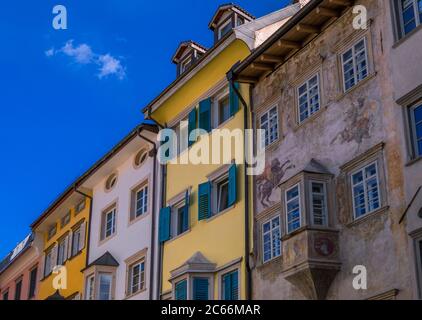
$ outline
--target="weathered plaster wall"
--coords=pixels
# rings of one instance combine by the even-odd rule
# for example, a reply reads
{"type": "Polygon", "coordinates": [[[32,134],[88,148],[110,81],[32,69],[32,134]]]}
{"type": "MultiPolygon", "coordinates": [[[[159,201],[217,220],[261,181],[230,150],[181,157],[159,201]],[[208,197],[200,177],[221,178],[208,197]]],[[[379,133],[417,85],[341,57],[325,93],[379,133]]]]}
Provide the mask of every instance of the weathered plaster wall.
{"type": "MultiPolygon", "coordinates": [[[[281,192],[276,186],[298,173],[314,158],[331,171],[334,175],[336,209],[328,213],[334,216],[335,226],[340,232],[340,252],[342,268],[334,280],[328,293],[327,299],[364,299],[394,289],[400,289],[398,298],[412,298],[407,247],[408,243],[404,226],[397,223],[406,205],[403,168],[405,163],[400,145],[403,144],[401,118],[392,99],[391,69],[385,53],[388,49],[383,41],[384,33],[392,32],[386,26],[386,20],[391,18],[386,12],[387,1],[360,1],[368,8],[369,18],[374,19],[367,33],[371,76],[346,94],[342,94],[338,55],[365,32],[353,30],[351,11],[337,21],[303,50],[271,75],[261,80],[254,90],[254,104],[258,118],[261,112],[277,104],[279,115],[280,139],[267,149],[267,171],[257,179],[257,197],[256,214],[258,218],[263,216],[281,201],[281,192]],[[385,171],[386,203],[387,209],[358,223],[351,223],[353,214],[349,204],[349,190],[340,167],[359,156],[379,143],[384,143],[383,162],[385,171]],[[295,88],[300,79],[312,74],[311,70],[320,70],[322,107],[318,113],[298,127],[296,118],[295,88]],[[352,286],[353,277],[352,270],[355,265],[365,265],[368,272],[368,289],[364,291],[355,291],[352,286]]],[[[257,268],[253,271],[254,299],[295,299],[303,297],[300,292],[283,279],[279,259],[261,267],[257,260],[257,268]]],[[[255,232],[255,240],[259,242],[259,232],[255,232]]]]}

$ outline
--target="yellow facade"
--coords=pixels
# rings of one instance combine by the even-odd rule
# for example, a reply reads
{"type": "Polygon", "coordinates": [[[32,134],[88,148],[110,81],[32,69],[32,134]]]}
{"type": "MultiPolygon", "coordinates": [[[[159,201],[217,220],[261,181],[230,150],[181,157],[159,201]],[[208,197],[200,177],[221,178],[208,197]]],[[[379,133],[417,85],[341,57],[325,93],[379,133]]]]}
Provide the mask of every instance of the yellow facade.
{"type": "MultiPolygon", "coordinates": [[[[74,256],[68,258],[63,265],[66,269],[67,282],[65,288],[59,290],[60,295],[66,299],[77,298],[82,298],[84,284],[83,283],[83,275],[81,271],[86,265],[86,258],[88,242],[88,226],[90,206],[90,199],[86,198],[85,200],[72,201],[70,205],[63,205],[50,214],[40,225],[36,227],[34,231],[40,234],[44,240],[44,254],[42,264],[45,268],[45,253],[60,242],[59,241],[68,235],[79,226],[84,225],[85,232],[82,236],[84,237],[84,245],[82,250],[74,256]],[[48,239],[48,228],[56,222],[57,231],[54,236],[48,239]],[[70,211],[70,221],[63,228],[61,225],[61,218],[70,211]],[[78,213],[75,207],[83,201],[85,201],[85,207],[78,213]],[[57,214],[58,210],[62,213],[57,214]]],[[[54,278],[60,275],[52,273],[45,277],[42,273],[38,295],[38,300],[44,300],[54,294],[57,290],[53,285],[54,278]]],[[[44,268],[41,269],[43,273],[44,268]]]]}
{"type": "MultiPolygon", "coordinates": [[[[165,295],[172,291],[172,284],[169,280],[171,271],[179,267],[197,252],[201,252],[207,259],[216,264],[217,269],[237,259],[241,259],[239,273],[239,298],[244,300],[246,296],[245,287],[246,276],[245,269],[245,234],[244,167],[242,163],[237,166],[237,181],[238,187],[236,204],[226,212],[203,221],[198,221],[198,185],[207,181],[207,177],[224,164],[197,165],[167,164],[166,200],[168,200],[187,189],[191,188],[192,197],[190,203],[190,230],[178,237],[165,242],[163,248],[162,275],[162,287],[161,293],[165,295]]],[[[207,92],[226,79],[226,74],[236,62],[244,59],[250,52],[245,43],[240,40],[235,40],[218,55],[204,67],[152,114],[153,118],[161,123],[171,123],[181,113],[204,97],[207,92]]],[[[240,110],[230,119],[217,129],[244,129],[244,107],[240,104],[240,110]]],[[[214,286],[211,290],[214,299],[219,299],[219,278],[214,276],[214,286]]],[[[240,90],[245,100],[249,101],[249,87],[241,85],[240,90]]],[[[185,152],[179,156],[184,157],[185,152]]]]}

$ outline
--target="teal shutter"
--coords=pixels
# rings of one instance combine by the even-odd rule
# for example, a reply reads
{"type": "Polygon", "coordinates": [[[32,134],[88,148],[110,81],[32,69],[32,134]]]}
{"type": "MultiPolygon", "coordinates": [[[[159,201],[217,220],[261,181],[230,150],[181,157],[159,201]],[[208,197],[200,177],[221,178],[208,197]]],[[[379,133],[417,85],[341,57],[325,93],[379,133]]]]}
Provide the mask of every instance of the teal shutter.
{"type": "Polygon", "coordinates": [[[238,272],[237,270],[235,271],[230,273],[223,276],[224,292],[223,300],[238,300],[238,272]]]}
{"type": "Polygon", "coordinates": [[[230,274],[226,274],[223,279],[224,287],[224,295],[223,300],[232,300],[231,297],[231,276],[230,274]]]}
{"type": "Polygon", "coordinates": [[[194,278],[193,281],[193,300],[209,300],[208,287],[209,289],[209,282],[208,278],[194,278]]]}
{"type": "MultiPolygon", "coordinates": [[[[188,139],[190,135],[193,130],[197,129],[197,111],[195,107],[189,114],[188,117],[188,139]]],[[[195,141],[188,140],[188,144],[189,148],[195,141]]]]}
{"type": "Polygon", "coordinates": [[[201,183],[198,187],[198,219],[199,221],[204,220],[210,217],[211,215],[211,185],[210,181],[202,184],[201,183]]]}
{"type": "MultiPolygon", "coordinates": [[[[230,86],[230,116],[232,116],[236,114],[239,109],[239,98],[232,86],[231,84],[230,86]]],[[[237,82],[236,81],[233,85],[235,88],[239,90],[239,83],[237,82]]]]}
{"type": "Polygon", "coordinates": [[[175,289],[175,300],[187,300],[187,280],[184,280],[177,283],[176,282],[175,289]]]}
{"type": "Polygon", "coordinates": [[[211,99],[209,98],[204,100],[199,103],[199,128],[200,128],[208,132],[212,131],[211,130],[211,99]]]}
{"type": "Polygon", "coordinates": [[[230,206],[234,205],[237,200],[237,185],[236,164],[232,164],[230,168],[229,169],[229,181],[228,185],[229,189],[228,200],[228,206],[230,206]]]}
{"type": "Polygon", "coordinates": [[[171,207],[165,207],[167,208],[163,208],[160,210],[159,225],[159,240],[160,242],[164,242],[170,239],[170,235],[171,215],[171,207]]]}
{"type": "Polygon", "coordinates": [[[189,210],[190,200],[189,193],[190,192],[186,191],[185,198],[185,204],[183,214],[183,222],[182,227],[183,231],[181,232],[187,231],[189,228],[189,210]]]}

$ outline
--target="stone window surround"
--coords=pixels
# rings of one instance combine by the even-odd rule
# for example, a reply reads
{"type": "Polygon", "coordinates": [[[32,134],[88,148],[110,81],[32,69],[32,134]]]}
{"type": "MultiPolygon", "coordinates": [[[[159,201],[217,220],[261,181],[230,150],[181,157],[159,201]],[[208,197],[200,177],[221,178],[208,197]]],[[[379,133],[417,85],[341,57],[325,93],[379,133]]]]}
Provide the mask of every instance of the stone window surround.
{"type": "Polygon", "coordinates": [[[412,255],[414,259],[414,264],[417,286],[417,291],[418,299],[422,299],[422,254],[421,256],[422,250],[422,229],[418,229],[413,232],[409,235],[411,239],[413,244],[412,255]]]}
{"type": "Polygon", "coordinates": [[[118,199],[114,199],[116,200],[111,201],[109,205],[105,206],[105,208],[101,210],[100,221],[99,226],[98,247],[99,247],[108,241],[116,236],[118,230],[117,229],[118,226],[117,221],[119,213],[119,203],[118,199]],[[103,232],[103,225],[105,221],[104,218],[105,214],[112,210],[114,207],[115,211],[115,219],[114,217],[115,223],[115,232],[111,235],[109,237],[105,237],[105,233],[104,235],[104,239],[102,236],[103,232]]]}
{"type": "Polygon", "coordinates": [[[133,186],[130,188],[129,207],[130,208],[128,218],[128,227],[149,215],[151,212],[153,204],[153,201],[151,193],[152,189],[151,180],[152,182],[151,175],[147,175],[147,176],[143,178],[133,186]],[[145,187],[146,185],[148,189],[147,202],[147,211],[136,218],[136,195],[138,191],[145,187]]]}
{"type": "Polygon", "coordinates": [[[192,300],[193,290],[193,278],[208,278],[209,282],[209,288],[208,292],[209,300],[214,300],[214,287],[215,277],[213,273],[209,271],[205,272],[188,272],[174,278],[170,280],[172,284],[172,300],[175,300],[175,285],[180,282],[184,280],[188,281],[187,282],[187,300],[192,300]]]}
{"type": "Polygon", "coordinates": [[[85,301],[86,295],[86,284],[88,279],[92,276],[94,276],[94,300],[98,300],[99,286],[99,277],[100,273],[104,273],[111,274],[112,276],[111,295],[110,300],[114,300],[115,298],[116,280],[116,271],[117,267],[103,266],[93,266],[88,269],[84,271],[84,283],[83,298],[85,301]]]}
{"type": "Polygon", "coordinates": [[[136,295],[146,291],[148,286],[147,279],[147,272],[148,268],[147,263],[147,258],[148,248],[146,247],[129,257],[124,261],[126,265],[126,270],[125,293],[125,299],[128,299],[136,295]],[[136,292],[132,293],[130,293],[129,283],[131,268],[136,262],[144,262],[144,288],[141,289],[136,292]]]}
{"type": "Polygon", "coordinates": [[[403,34],[402,25],[401,9],[400,9],[399,5],[398,0],[389,0],[390,6],[390,10],[392,30],[394,37],[395,44],[394,42],[393,48],[397,48],[399,46],[417,32],[422,29],[422,23],[416,26],[417,27],[407,34],[403,34]]]}
{"type": "Polygon", "coordinates": [[[282,221],[281,223],[282,218],[280,216],[279,212],[276,212],[272,214],[268,216],[267,216],[258,223],[259,228],[258,232],[259,236],[259,242],[258,240],[259,245],[258,250],[258,258],[259,260],[258,265],[265,265],[281,257],[283,253],[282,250],[281,238],[283,230],[282,229],[282,221]],[[266,261],[264,261],[264,254],[263,245],[264,247],[263,237],[264,233],[263,232],[263,225],[271,221],[277,217],[279,218],[280,244],[280,255],[278,256],[274,256],[270,259],[266,261]]]}
{"type": "Polygon", "coordinates": [[[241,266],[242,258],[239,258],[219,268],[218,269],[216,276],[218,282],[217,287],[218,285],[218,299],[221,300],[223,299],[223,276],[229,273],[237,270],[238,272],[238,295],[239,301],[241,298],[241,266]]]}

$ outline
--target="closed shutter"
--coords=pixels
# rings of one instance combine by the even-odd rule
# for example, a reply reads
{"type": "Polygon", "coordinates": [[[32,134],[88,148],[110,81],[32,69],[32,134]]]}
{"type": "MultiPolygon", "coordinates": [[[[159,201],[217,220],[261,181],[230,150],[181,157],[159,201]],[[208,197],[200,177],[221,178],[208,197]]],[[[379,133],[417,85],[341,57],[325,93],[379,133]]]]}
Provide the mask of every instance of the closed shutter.
{"type": "Polygon", "coordinates": [[[51,266],[52,270],[56,267],[57,263],[57,254],[58,248],[56,243],[52,249],[51,254],[51,266]]]}
{"type": "Polygon", "coordinates": [[[209,98],[205,100],[204,100],[199,103],[199,128],[200,128],[208,132],[212,131],[211,130],[211,99],[209,98]]]}
{"type": "Polygon", "coordinates": [[[231,273],[231,280],[232,284],[231,289],[231,300],[238,300],[239,298],[238,281],[238,271],[236,271],[231,273]]]}
{"type": "Polygon", "coordinates": [[[209,282],[208,278],[194,278],[193,281],[193,300],[208,300],[209,298],[208,289],[209,291],[209,282]]]}
{"type": "Polygon", "coordinates": [[[73,237],[73,233],[74,232],[70,231],[68,237],[68,244],[67,257],[68,259],[72,257],[72,249],[73,237]]]}
{"type": "Polygon", "coordinates": [[[207,183],[200,184],[198,188],[198,199],[199,203],[198,208],[198,219],[199,221],[207,219],[211,216],[211,183],[209,182],[205,182],[207,183]]]}
{"type": "Polygon", "coordinates": [[[40,265],[40,275],[39,280],[43,278],[44,278],[45,274],[45,261],[46,257],[45,253],[44,253],[41,258],[40,265]]]}
{"type": "Polygon", "coordinates": [[[235,204],[237,200],[237,185],[236,164],[232,164],[230,168],[229,169],[229,189],[228,202],[228,206],[231,206],[235,204]]]}
{"type": "Polygon", "coordinates": [[[232,275],[228,274],[223,277],[224,289],[224,295],[223,300],[232,300],[231,295],[232,290],[231,285],[231,276],[232,275]]]}
{"type": "Polygon", "coordinates": [[[187,300],[187,282],[188,281],[184,280],[175,284],[175,300],[187,300]]]}
{"type": "Polygon", "coordinates": [[[66,235],[65,239],[62,241],[64,241],[63,252],[63,265],[66,260],[67,260],[68,256],[68,251],[69,245],[68,243],[69,239],[69,235],[66,235]]]}
{"type": "Polygon", "coordinates": [[[80,227],[79,247],[79,250],[77,252],[81,251],[85,248],[86,230],[86,222],[83,222],[80,227]]]}
{"type": "Polygon", "coordinates": [[[170,239],[170,235],[171,217],[171,207],[165,207],[167,208],[162,208],[160,212],[159,223],[159,240],[160,242],[164,242],[170,239]]]}
{"type": "MultiPolygon", "coordinates": [[[[230,84],[230,116],[232,116],[236,114],[239,109],[239,98],[232,86],[230,84]]],[[[239,90],[239,84],[240,83],[236,82],[233,84],[235,88],[239,90]]]]}
{"type": "Polygon", "coordinates": [[[189,229],[189,212],[190,200],[189,193],[190,192],[186,191],[185,198],[185,204],[183,214],[183,231],[185,231],[189,229]]]}
{"type": "Polygon", "coordinates": [[[193,130],[197,129],[197,111],[195,107],[189,114],[188,119],[188,146],[190,147],[196,140],[196,139],[192,141],[190,139],[190,135],[193,130]]]}

